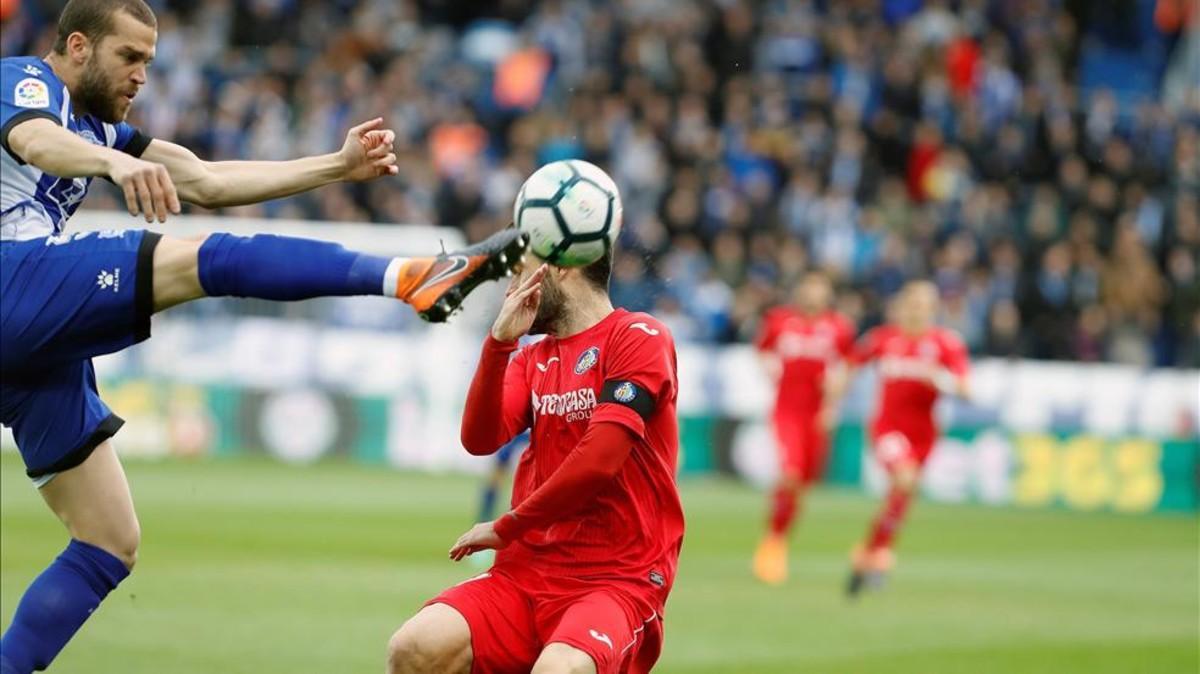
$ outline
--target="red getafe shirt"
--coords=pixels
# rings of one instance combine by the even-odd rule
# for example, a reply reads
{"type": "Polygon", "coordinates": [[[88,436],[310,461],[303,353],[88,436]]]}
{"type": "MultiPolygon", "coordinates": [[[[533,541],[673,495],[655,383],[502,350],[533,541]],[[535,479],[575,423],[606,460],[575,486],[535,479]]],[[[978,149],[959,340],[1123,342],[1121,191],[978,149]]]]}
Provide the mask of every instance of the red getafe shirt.
{"type": "Polygon", "coordinates": [[[790,307],[778,307],[767,312],[755,343],[757,350],[771,353],[778,357],[782,366],[777,391],[775,411],[777,415],[815,416],[820,411],[824,397],[824,384],[827,367],[849,356],[853,348],[854,330],[852,323],[842,315],[831,310],[815,315],[809,315],[790,307]]]}
{"type": "Polygon", "coordinates": [[[503,365],[515,346],[487,338],[464,416],[464,442],[472,452],[482,446],[492,451],[527,427],[532,429],[530,448],[521,457],[514,476],[512,503],[515,508],[550,478],[579,443],[589,425],[601,422],[622,426],[635,445],[612,479],[588,500],[568,505],[558,519],[525,531],[497,554],[496,568],[520,574],[533,570],[548,579],[559,577],[596,581],[617,580],[643,587],[660,607],[674,579],[684,530],[684,518],[675,480],[678,456],[676,353],[670,331],[650,315],[617,309],[591,328],[566,338],[549,337],[520,349],[503,365]]]}
{"type": "Polygon", "coordinates": [[[857,343],[852,360],[857,363],[878,362],[881,385],[881,392],[873,430],[876,435],[892,431],[907,432],[918,438],[934,438],[937,433],[933,410],[940,393],[930,380],[939,371],[948,371],[957,376],[966,375],[969,369],[968,350],[957,334],[944,328],[936,327],[919,336],[909,336],[893,325],[884,325],[870,331],[857,343]]]}

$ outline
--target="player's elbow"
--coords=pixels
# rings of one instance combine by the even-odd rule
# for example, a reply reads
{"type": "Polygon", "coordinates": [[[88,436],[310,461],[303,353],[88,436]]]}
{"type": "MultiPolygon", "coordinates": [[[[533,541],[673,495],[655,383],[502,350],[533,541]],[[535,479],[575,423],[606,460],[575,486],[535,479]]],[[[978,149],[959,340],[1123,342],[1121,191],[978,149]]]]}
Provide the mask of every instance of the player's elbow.
{"type": "Polygon", "coordinates": [[[586,475],[586,482],[601,487],[605,486],[616,478],[622,466],[622,463],[610,462],[604,465],[593,467],[586,475]]]}
{"type": "Polygon", "coordinates": [[[180,196],[183,200],[205,209],[214,209],[233,204],[227,202],[228,191],[224,187],[218,175],[206,165],[202,165],[196,177],[178,185],[180,196]]]}
{"type": "Polygon", "coordinates": [[[53,143],[43,136],[32,134],[23,134],[11,133],[9,139],[9,147],[13,155],[17,157],[26,163],[47,172],[48,164],[53,143]]]}

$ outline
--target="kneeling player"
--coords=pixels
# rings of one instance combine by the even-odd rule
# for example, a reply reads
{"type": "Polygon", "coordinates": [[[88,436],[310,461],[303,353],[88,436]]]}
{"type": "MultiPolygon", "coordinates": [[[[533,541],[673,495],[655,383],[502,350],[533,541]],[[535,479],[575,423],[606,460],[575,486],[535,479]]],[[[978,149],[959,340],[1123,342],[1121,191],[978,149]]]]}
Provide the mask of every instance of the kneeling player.
{"type": "Polygon", "coordinates": [[[904,288],[895,306],[895,322],[875,329],[866,334],[856,348],[853,359],[858,365],[878,360],[881,391],[877,414],[870,431],[872,446],[877,460],[888,473],[889,489],[879,513],[869,529],[867,539],[852,552],[852,569],[846,592],[854,597],[866,586],[878,586],[894,563],[892,545],[918,484],[921,469],[933,450],[938,435],[933,406],[942,392],[966,398],[968,394],[968,352],[961,339],[953,332],[933,325],[938,308],[938,291],[931,282],[913,281],[904,288]]]}
{"type": "Polygon", "coordinates": [[[526,267],[514,282],[486,342],[467,398],[462,428],[463,445],[474,454],[489,454],[525,428],[532,428],[531,446],[520,459],[514,478],[513,509],[496,520],[476,525],[456,542],[449,552],[455,561],[483,549],[499,549],[491,571],[447,589],[401,627],[389,644],[390,673],[647,672],[658,659],[662,642],[664,605],[674,579],[685,524],[675,482],[678,449],[676,364],[673,340],[665,327],[650,316],[613,309],[607,293],[610,258],[584,268],[526,267]],[[518,338],[527,332],[544,332],[549,337],[515,352],[518,338]]]}

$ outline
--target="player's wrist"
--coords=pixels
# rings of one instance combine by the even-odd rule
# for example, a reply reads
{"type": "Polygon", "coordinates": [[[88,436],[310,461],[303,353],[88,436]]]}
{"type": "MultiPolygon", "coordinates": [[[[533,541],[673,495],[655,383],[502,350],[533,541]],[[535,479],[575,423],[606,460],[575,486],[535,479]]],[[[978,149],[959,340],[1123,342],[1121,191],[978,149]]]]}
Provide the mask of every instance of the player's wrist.
{"type": "Polygon", "coordinates": [[[515,347],[519,339],[520,335],[510,335],[505,331],[494,326],[489,332],[489,341],[499,346],[508,346],[515,347]]]}
{"type": "Polygon", "coordinates": [[[315,156],[317,167],[316,173],[324,184],[348,180],[353,169],[353,162],[343,149],[329,154],[315,156]]]}
{"type": "Polygon", "coordinates": [[[957,393],[958,387],[957,377],[952,373],[944,369],[938,369],[931,375],[931,382],[935,388],[944,393],[953,395],[957,393]]]}
{"type": "Polygon", "coordinates": [[[516,515],[511,511],[506,513],[493,522],[493,531],[500,539],[507,543],[514,541],[522,535],[523,529],[516,515]]]}
{"type": "Polygon", "coordinates": [[[116,182],[117,176],[113,175],[128,156],[122,153],[105,148],[97,148],[96,160],[103,175],[116,182]]]}

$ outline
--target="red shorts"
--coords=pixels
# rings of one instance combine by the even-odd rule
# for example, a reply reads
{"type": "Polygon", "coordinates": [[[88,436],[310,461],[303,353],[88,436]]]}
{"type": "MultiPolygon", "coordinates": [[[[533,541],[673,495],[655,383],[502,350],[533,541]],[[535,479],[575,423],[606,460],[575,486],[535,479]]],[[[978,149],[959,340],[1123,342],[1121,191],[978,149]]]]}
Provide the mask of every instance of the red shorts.
{"type": "Polygon", "coordinates": [[[877,428],[872,431],[872,448],[876,459],[890,473],[903,463],[916,463],[918,467],[923,466],[933,450],[936,439],[936,433],[917,433],[897,429],[877,428]]]}
{"type": "Polygon", "coordinates": [[[785,476],[799,479],[806,484],[810,484],[823,476],[828,453],[828,438],[818,415],[790,413],[783,414],[777,413],[773,415],[773,425],[778,444],[781,470],[785,476]]]}
{"type": "Polygon", "coordinates": [[[660,655],[663,635],[662,619],[658,612],[619,587],[566,581],[563,587],[552,587],[543,581],[517,579],[505,572],[493,570],[450,588],[426,604],[445,604],[459,612],[466,620],[470,629],[473,658],[472,674],[524,674],[530,671],[543,649],[550,643],[563,643],[587,653],[595,663],[598,674],[641,674],[649,671],[660,655]]]}

